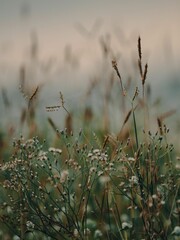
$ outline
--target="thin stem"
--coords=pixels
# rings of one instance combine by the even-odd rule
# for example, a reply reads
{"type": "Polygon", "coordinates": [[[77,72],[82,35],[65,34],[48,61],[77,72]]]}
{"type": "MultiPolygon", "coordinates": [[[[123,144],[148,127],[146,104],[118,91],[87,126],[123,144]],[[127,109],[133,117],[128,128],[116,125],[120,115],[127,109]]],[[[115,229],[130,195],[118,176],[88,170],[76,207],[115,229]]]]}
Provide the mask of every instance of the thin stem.
{"type": "Polygon", "coordinates": [[[137,151],[139,148],[138,135],[137,130],[136,119],[134,109],[132,104],[133,121],[135,134],[136,143],[137,151]]]}

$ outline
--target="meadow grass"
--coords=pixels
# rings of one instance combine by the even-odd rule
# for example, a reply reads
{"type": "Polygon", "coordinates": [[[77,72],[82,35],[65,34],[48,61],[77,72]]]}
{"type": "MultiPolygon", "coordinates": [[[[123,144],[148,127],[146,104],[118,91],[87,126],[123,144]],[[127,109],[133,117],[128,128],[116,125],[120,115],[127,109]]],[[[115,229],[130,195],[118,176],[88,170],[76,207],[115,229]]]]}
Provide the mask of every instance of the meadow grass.
{"type": "MultiPolygon", "coordinates": [[[[52,118],[48,117],[49,131],[54,133],[53,141],[43,140],[44,137],[48,139],[48,131],[43,137],[39,135],[35,117],[39,86],[27,95],[24,89],[25,79],[21,79],[20,89],[27,102],[27,109],[22,113],[21,122],[27,121],[29,129],[29,137],[21,137],[13,141],[12,149],[6,144],[2,145],[2,152],[0,170],[0,187],[1,191],[0,202],[0,239],[80,239],[84,240],[99,239],[125,240],[130,239],[176,239],[180,236],[179,217],[179,160],[172,144],[168,142],[169,130],[165,123],[165,119],[173,114],[173,111],[157,116],[156,130],[151,130],[148,101],[148,96],[146,85],[148,65],[143,65],[141,39],[138,38],[138,59],[137,64],[141,80],[139,86],[134,86],[130,89],[123,81],[116,59],[112,59],[112,66],[115,74],[105,88],[104,103],[100,120],[100,126],[97,128],[93,110],[93,106],[87,106],[82,114],[82,129],[78,130],[73,124],[73,114],[67,109],[63,94],[60,92],[60,102],[56,105],[46,106],[46,111],[52,111],[61,109],[66,113],[65,129],[58,130],[57,125],[52,118]],[[117,134],[113,134],[110,130],[111,115],[109,109],[114,106],[112,99],[114,79],[119,78],[118,86],[119,96],[115,101],[121,101],[122,120],[119,120],[119,129],[117,134]],[[130,107],[126,111],[126,106],[130,107]]],[[[90,87],[88,94],[96,87],[97,83],[95,80],[90,87]]]]}

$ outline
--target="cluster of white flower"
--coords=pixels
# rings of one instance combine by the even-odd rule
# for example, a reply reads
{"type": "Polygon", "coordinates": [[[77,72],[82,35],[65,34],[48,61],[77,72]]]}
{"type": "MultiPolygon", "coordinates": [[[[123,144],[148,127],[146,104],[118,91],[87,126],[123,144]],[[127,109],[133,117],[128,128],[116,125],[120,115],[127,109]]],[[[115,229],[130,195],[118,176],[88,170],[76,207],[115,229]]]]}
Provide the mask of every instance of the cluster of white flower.
{"type": "Polygon", "coordinates": [[[137,185],[139,181],[138,182],[138,177],[136,176],[131,176],[131,178],[129,180],[130,183],[137,185]]]}
{"type": "Polygon", "coordinates": [[[49,152],[61,154],[62,152],[62,150],[57,148],[50,147],[48,150],[49,152]]]}
{"type": "Polygon", "coordinates": [[[33,230],[35,225],[33,225],[35,224],[30,221],[27,221],[26,224],[27,230],[32,231],[33,230]]]}
{"type": "Polygon", "coordinates": [[[101,149],[94,149],[94,150],[88,153],[88,157],[87,161],[91,160],[89,161],[93,162],[95,161],[97,162],[106,163],[108,159],[108,155],[100,150],[101,149]]]}
{"type": "Polygon", "coordinates": [[[38,160],[42,161],[46,161],[47,159],[47,152],[43,151],[40,151],[38,155],[38,160]]]}
{"type": "Polygon", "coordinates": [[[60,182],[63,183],[66,181],[69,175],[69,174],[68,170],[63,170],[61,173],[60,182]]]}

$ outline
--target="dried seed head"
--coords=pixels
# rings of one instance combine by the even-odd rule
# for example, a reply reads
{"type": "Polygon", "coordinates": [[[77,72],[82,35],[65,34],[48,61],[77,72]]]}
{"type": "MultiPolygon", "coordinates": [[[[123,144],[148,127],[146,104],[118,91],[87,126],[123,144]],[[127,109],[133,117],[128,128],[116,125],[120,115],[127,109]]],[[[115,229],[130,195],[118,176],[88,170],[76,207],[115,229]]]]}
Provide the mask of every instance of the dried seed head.
{"type": "Polygon", "coordinates": [[[126,92],[124,88],[123,87],[122,80],[119,70],[117,66],[117,64],[116,60],[112,60],[112,66],[115,70],[118,77],[120,81],[121,91],[122,89],[123,96],[126,96],[126,92]]]}
{"type": "Polygon", "coordinates": [[[116,71],[117,65],[117,64],[116,60],[112,60],[112,66],[116,71]]]}
{"type": "Polygon", "coordinates": [[[129,110],[129,111],[126,116],[123,123],[123,126],[126,124],[129,119],[130,115],[131,117],[132,110],[133,109],[129,110]]]}
{"type": "Polygon", "coordinates": [[[142,79],[142,85],[146,84],[145,83],[146,77],[147,76],[148,64],[145,65],[143,76],[142,79]]]}
{"type": "Polygon", "coordinates": [[[136,87],[133,98],[132,97],[132,101],[134,101],[136,97],[137,97],[139,92],[138,87],[136,87]]]}
{"type": "Polygon", "coordinates": [[[157,120],[158,125],[160,133],[160,135],[163,135],[162,123],[162,119],[158,117],[157,120]]]}
{"type": "Polygon", "coordinates": [[[141,45],[141,39],[139,35],[138,42],[138,50],[139,58],[141,61],[142,56],[141,45]]]}
{"type": "Polygon", "coordinates": [[[29,99],[28,105],[28,109],[29,109],[33,100],[37,95],[39,90],[39,86],[37,86],[35,90],[32,94],[29,99]]]}
{"type": "Polygon", "coordinates": [[[141,60],[139,58],[138,60],[138,64],[139,70],[141,77],[143,77],[143,73],[141,60]]]}

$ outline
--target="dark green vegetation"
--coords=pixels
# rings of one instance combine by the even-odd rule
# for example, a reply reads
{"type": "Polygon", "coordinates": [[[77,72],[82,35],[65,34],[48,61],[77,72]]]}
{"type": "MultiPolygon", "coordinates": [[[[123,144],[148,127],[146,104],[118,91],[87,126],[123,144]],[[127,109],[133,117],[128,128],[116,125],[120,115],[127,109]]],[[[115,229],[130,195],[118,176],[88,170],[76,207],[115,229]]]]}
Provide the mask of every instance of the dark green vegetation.
{"type": "MultiPolygon", "coordinates": [[[[5,239],[4,236],[16,239],[119,239],[125,240],[130,239],[175,239],[179,234],[179,185],[178,158],[168,138],[169,131],[164,120],[175,112],[171,111],[157,116],[155,125],[152,131],[150,111],[148,104],[149,89],[146,84],[148,65],[143,66],[141,48],[141,39],[138,38],[138,67],[141,80],[139,86],[125,86],[121,77],[117,62],[113,59],[112,64],[114,75],[111,77],[104,96],[104,107],[102,111],[101,126],[97,127],[94,121],[95,116],[90,105],[82,113],[82,130],[78,131],[73,124],[73,116],[66,106],[62,92],[60,95],[60,106],[46,106],[47,112],[62,108],[66,115],[66,127],[63,131],[58,130],[53,120],[48,117],[49,129],[45,135],[39,134],[36,123],[36,105],[35,99],[38,95],[39,85],[28,99],[28,109],[20,121],[27,121],[29,136],[26,140],[24,137],[14,140],[12,149],[6,141],[4,135],[0,135],[1,150],[0,181],[1,194],[0,199],[0,223],[1,239],[5,239]],[[112,101],[114,78],[119,80],[115,88],[119,95],[114,101],[121,102],[122,119],[118,133],[113,135],[110,131],[110,123],[113,116],[111,109],[113,105],[112,101]],[[53,142],[43,139],[48,137],[48,131],[52,131],[55,135],[53,142]],[[125,111],[128,103],[129,109],[125,111]]],[[[21,92],[24,92],[24,81],[22,76],[21,92]]],[[[91,87],[89,93],[97,86],[95,81],[91,87]]]]}

